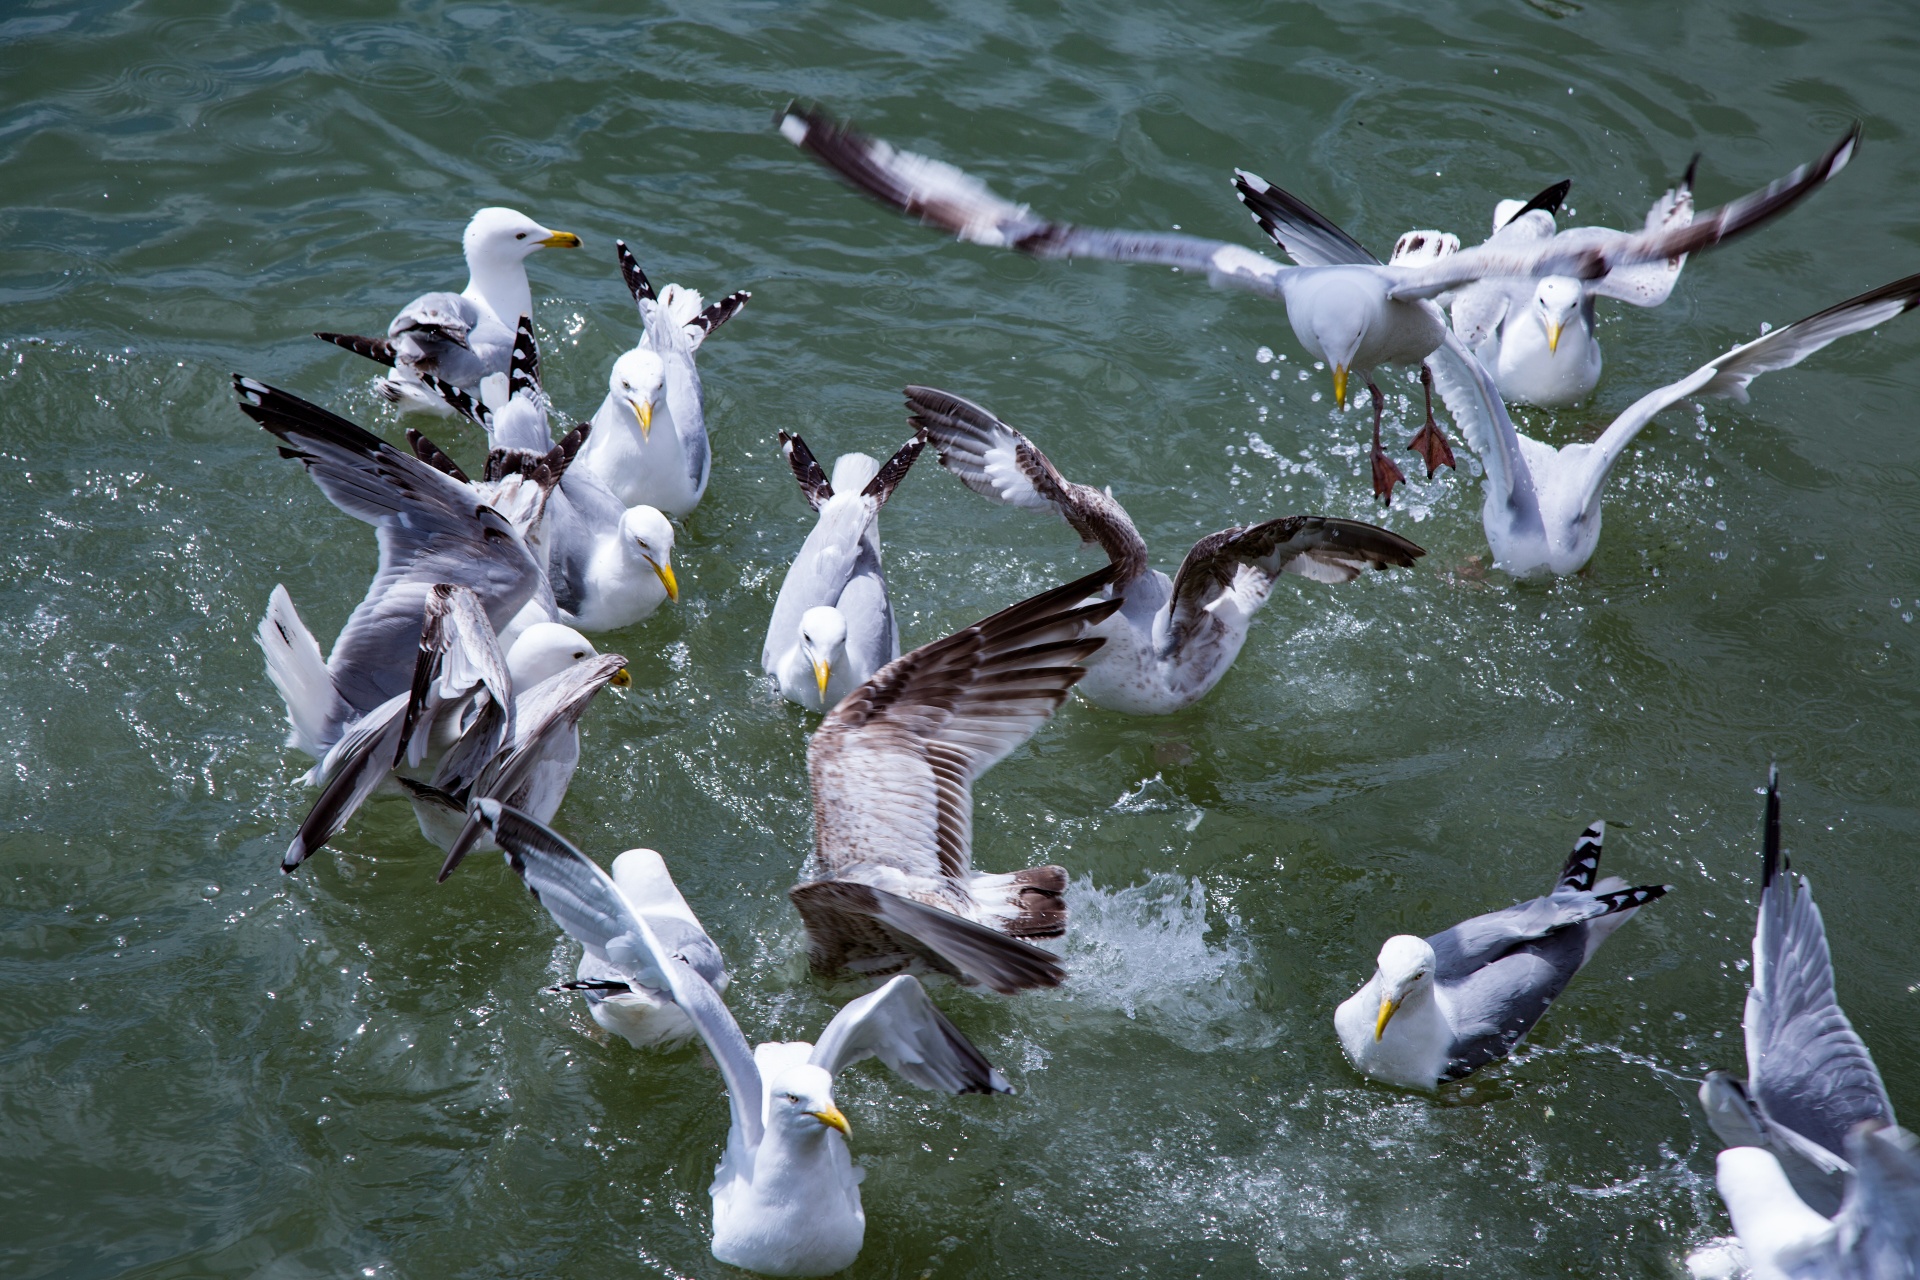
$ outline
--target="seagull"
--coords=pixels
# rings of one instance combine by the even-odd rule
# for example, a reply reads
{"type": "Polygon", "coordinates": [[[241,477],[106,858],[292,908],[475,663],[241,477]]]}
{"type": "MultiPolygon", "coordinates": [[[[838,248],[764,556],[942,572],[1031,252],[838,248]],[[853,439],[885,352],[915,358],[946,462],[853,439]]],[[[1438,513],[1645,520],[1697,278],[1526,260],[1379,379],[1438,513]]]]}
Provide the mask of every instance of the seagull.
{"type": "Polygon", "coordinates": [[[538,349],[528,316],[519,318],[507,393],[496,410],[487,401],[431,377],[426,382],[458,413],[481,425],[488,433],[487,481],[526,470],[559,455],[557,482],[545,505],[533,542],[546,550],[551,599],[541,598],[506,633],[509,641],[519,628],[541,620],[558,621],[588,632],[616,630],[643,621],[668,600],[678,600],[678,584],[670,561],[676,535],[665,515],[651,505],[626,506],[581,464],[594,433],[591,424],[579,424],[556,445],[552,439],[546,398],[540,386],[538,349]]]}
{"type": "Polygon", "coordinates": [[[1119,612],[1094,632],[1107,640],[1076,689],[1088,702],[1132,714],[1167,714],[1191,705],[1215,687],[1240,653],[1252,621],[1282,574],[1331,583],[1350,582],[1368,568],[1410,565],[1426,552],[1410,541],[1371,524],[1316,515],[1290,516],[1212,533],[1192,546],[1173,580],[1148,565],[1148,548],[1113,493],[1067,481],[1026,437],[971,401],[931,388],[910,385],[905,392],[912,422],[929,435],[939,452],[941,465],[977,493],[1007,505],[1055,512],[1089,544],[1100,547],[1118,569],[1108,593],[1125,599],[1119,612]]]}
{"type": "Polygon", "coordinates": [[[1024,940],[1064,934],[1066,870],[1056,865],[1003,874],[976,873],[971,864],[972,784],[981,774],[1028,739],[1048,720],[1086,670],[1078,664],[1105,643],[1092,632],[1123,604],[1119,598],[1089,601],[1112,583],[1119,570],[1111,566],[1024,601],[894,660],[830,711],[807,745],[815,831],[814,876],[788,890],[807,930],[810,962],[816,973],[873,976],[908,970],[945,973],[965,985],[984,983],[999,994],[1058,985],[1066,975],[1057,956],[1024,940]]]}
{"type": "Polygon", "coordinates": [[[1760,374],[1793,366],[1840,337],[1872,328],[1913,308],[1920,299],[1920,274],[1879,287],[1734,348],[1673,383],[1646,394],[1616,418],[1595,441],[1554,448],[1518,433],[1492,378],[1478,361],[1445,350],[1432,362],[1438,387],[1485,469],[1482,521],[1497,566],[1517,576],[1576,573],[1591,560],[1600,534],[1602,493],[1610,471],[1636,436],[1660,411],[1688,397],[1720,396],[1746,402],[1748,384],[1760,374]]]}
{"type": "Polygon", "coordinates": [[[499,207],[479,209],[463,232],[463,249],[471,277],[463,293],[434,292],[423,295],[397,313],[384,339],[320,331],[315,336],[388,366],[394,371],[376,386],[382,397],[405,410],[445,413],[445,402],[425,385],[423,377],[428,374],[473,393],[487,374],[506,371],[514,342],[514,319],[531,311],[531,296],[524,260],[539,247],[578,248],[581,242],[573,233],[549,230],[517,211],[499,207]]]}
{"type": "Polygon", "coordinates": [[[482,800],[474,807],[535,897],[590,956],[634,990],[676,1005],[717,1063],[727,1090],[731,1117],[726,1147],[712,1184],[713,1255],[724,1263],[766,1275],[829,1275],[854,1264],[863,1242],[865,1221],[858,1188],[865,1171],[853,1168],[847,1148],[851,1125],[832,1099],[835,1078],[852,1064],[876,1055],[901,1077],[922,1088],[949,1093],[1011,1093],[1007,1080],[931,1002],[915,978],[903,974],[847,1005],[828,1022],[817,1042],[770,1042],[751,1049],[706,972],[719,961],[706,935],[674,913],[666,917],[682,929],[662,934],[658,915],[634,903],[614,880],[557,834],[496,801],[482,800]]]}
{"type": "Polygon", "coordinates": [[[590,474],[627,505],[648,505],[677,518],[686,516],[698,505],[708,485],[711,458],[704,416],[702,388],[694,356],[702,341],[743,307],[752,295],[742,289],[707,307],[700,293],[671,283],[657,294],[623,241],[615,241],[622,271],[640,313],[643,329],[639,343],[614,362],[608,394],[591,420],[594,430],[580,460],[590,474]]]}
{"type": "MultiPolygon", "coordinates": [[[[1507,400],[1547,407],[1573,405],[1591,393],[1601,376],[1602,356],[1594,326],[1596,300],[1605,296],[1646,308],[1666,302],[1685,263],[1685,255],[1619,268],[1589,282],[1561,274],[1532,279],[1491,278],[1463,287],[1450,297],[1452,330],[1486,367],[1507,400]]],[[[1527,201],[1505,200],[1496,207],[1488,245],[1522,245],[1550,241],[1567,248],[1615,243],[1629,234],[1595,226],[1557,232],[1554,217],[1572,184],[1562,180],[1527,201]]],[[[1655,201],[1643,223],[1648,235],[1689,225],[1693,216],[1692,190],[1698,158],[1697,154],[1678,183],[1655,201]]],[[[1458,249],[1456,237],[1431,231],[1406,233],[1397,244],[1391,263],[1400,265],[1404,253],[1431,244],[1437,257],[1458,249]]]]}
{"type": "Polygon", "coordinates": [[[1717,1186],[1729,1210],[1750,1280],[1911,1280],[1920,1273],[1920,1140],[1903,1128],[1862,1123],[1847,1135],[1845,1150],[1851,1172],[1841,1208],[1831,1220],[1802,1202],[1773,1151],[1759,1146],[1735,1146],[1722,1151],[1717,1158],[1717,1186]]]}
{"type": "Polygon", "coordinates": [[[899,655],[899,632],[888,595],[879,544],[877,514],[915,461],[926,441],[924,431],[901,447],[883,467],[865,453],[842,454],[836,461],[831,483],[801,436],[782,432],[778,435],[785,456],[817,520],[784,579],[774,607],[762,653],[763,668],[787,698],[814,712],[829,709],[899,655]]]}
{"type": "Polygon", "coordinates": [[[1744,1083],[1723,1070],[1710,1073],[1701,1086],[1699,1097],[1714,1130],[1730,1148],[1758,1148],[1756,1155],[1735,1157],[1730,1174],[1723,1163],[1722,1189],[1739,1229],[1742,1213],[1735,1205],[1755,1185],[1742,1175],[1758,1166],[1767,1187],[1788,1186],[1795,1200],[1824,1221],[1839,1212],[1854,1169],[1848,1153],[1850,1136],[1863,1125],[1876,1129],[1896,1123],[1891,1102],[1871,1055],[1839,1005],[1822,917],[1805,876],[1793,874],[1782,850],[1777,767],[1769,770],[1765,807],[1760,904],[1753,943],[1753,978],[1743,1017],[1748,1073],[1744,1083]]]}
{"type": "MultiPolygon", "coordinates": [[[[1421,365],[1443,345],[1471,360],[1432,299],[1485,278],[1563,275],[1590,281],[1617,269],[1700,251],[1785,211],[1844,167],[1859,142],[1858,124],[1818,160],[1766,188],[1696,217],[1689,225],[1597,243],[1481,245],[1410,265],[1381,264],[1345,232],[1295,198],[1247,171],[1236,171],[1235,189],[1260,225],[1297,264],[1287,267],[1238,245],[1171,232],[1101,230],[1050,221],[997,195],[977,179],[943,162],[896,149],[812,108],[788,106],[776,121],[784,137],[879,201],[975,244],[1018,250],[1038,258],[1089,258],[1145,262],[1203,273],[1214,285],[1234,285],[1283,301],[1296,337],[1307,351],[1332,368],[1335,399],[1343,407],[1350,372],[1365,378],[1374,402],[1373,481],[1375,494],[1387,500],[1404,476],[1380,447],[1378,426],[1385,400],[1369,374],[1378,365],[1421,365]]],[[[1429,415],[1412,446],[1433,470],[1451,463],[1451,450],[1429,415]]]]}
{"type": "Polygon", "coordinates": [[[1363,1074],[1394,1085],[1428,1091],[1508,1055],[1607,938],[1645,904],[1665,895],[1672,886],[1629,886],[1617,876],[1595,883],[1606,828],[1598,821],[1581,833],[1550,894],[1467,920],[1429,938],[1397,935],[1382,945],[1373,977],[1335,1011],[1334,1026],[1348,1058],[1363,1074]]]}

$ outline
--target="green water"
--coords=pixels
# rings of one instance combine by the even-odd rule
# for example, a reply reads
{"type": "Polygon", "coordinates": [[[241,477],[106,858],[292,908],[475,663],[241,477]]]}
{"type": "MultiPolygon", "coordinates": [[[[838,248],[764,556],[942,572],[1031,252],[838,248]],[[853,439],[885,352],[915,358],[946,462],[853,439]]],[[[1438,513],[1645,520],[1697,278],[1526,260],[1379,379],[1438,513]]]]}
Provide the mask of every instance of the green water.
{"type": "MultiPolygon", "coordinates": [[[[1605,318],[1606,374],[1594,406],[1526,420],[1552,442],[1591,438],[1615,411],[1738,340],[1920,267],[1920,48],[1907,7],[1731,3],[1103,4],[403,4],[13,4],[0,11],[0,574],[0,702],[8,766],[0,810],[0,1271],[11,1277],[713,1277],[706,1189],[727,1125],[720,1080],[693,1049],[660,1058],[597,1042],[577,1005],[541,992],[574,957],[498,860],[480,859],[443,886],[404,806],[381,801],[295,879],[276,860],[309,799],[250,633],[276,581],[329,639],[367,583],[374,545],[231,407],[229,370],[271,379],[396,435],[367,393],[372,368],[304,336],[313,328],[372,330],[420,289],[461,284],[458,231],[475,206],[509,203],[587,242],[531,263],[550,390],[584,416],[636,326],[610,247],[624,235],[657,281],[754,290],[753,304],[703,351],[715,479],[680,536],[681,604],[602,644],[631,657],[635,686],[596,704],[561,827],[594,856],[657,846],[737,972],[729,999],[750,1038],[811,1037],[841,997],[807,976],[787,888],[809,846],[802,713],[762,689],[756,657],[779,578],[810,523],[773,438],[798,428],[822,456],[904,440],[898,388],[925,381],[980,399],[1035,435],[1069,477],[1114,486],[1168,570],[1201,533],[1278,513],[1369,514],[1359,416],[1335,416],[1276,308],[1150,268],[1031,262],[946,242],[848,193],[772,132],[772,110],[800,93],[1064,217],[1257,240],[1226,182],[1240,164],[1298,191],[1379,250],[1414,225],[1477,235],[1495,202],[1571,176],[1576,221],[1630,226],[1697,149],[1705,204],[1773,178],[1862,118],[1868,140],[1845,175],[1787,221],[1692,263],[1664,309],[1605,318]]],[[[1828,914],[1843,1000],[1910,1121],[1920,1113],[1920,959],[1913,944],[1920,590],[1920,322],[1908,318],[1757,383],[1754,404],[1668,412],[1615,475],[1591,571],[1547,586],[1487,574],[1472,477],[1419,480],[1383,520],[1430,549],[1420,568],[1339,589],[1283,582],[1229,678],[1186,714],[1137,720],[1076,703],[979,788],[976,856],[993,871],[1058,860],[1075,873],[1071,984],[1008,1002],[944,987],[935,997],[1017,1084],[1013,1099],[936,1098],[863,1066],[842,1082],[870,1223],[856,1276],[1664,1276],[1726,1225],[1692,1088],[1706,1066],[1737,1066],[1763,767],[1782,760],[1790,842],[1828,914]],[[1616,871],[1677,888],[1611,941],[1514,1060],[1433,1101],[1362,1083],[1334,1044],[1329,1020],[1389,932],[1425,931],[1544,888],[1581,825],[1604,816],[1616,871]]],[[[887,507],[883,533],[905,642],[915,645],[1097,563],[1058,523],[987,505],[924,462],[887,507]]]]}

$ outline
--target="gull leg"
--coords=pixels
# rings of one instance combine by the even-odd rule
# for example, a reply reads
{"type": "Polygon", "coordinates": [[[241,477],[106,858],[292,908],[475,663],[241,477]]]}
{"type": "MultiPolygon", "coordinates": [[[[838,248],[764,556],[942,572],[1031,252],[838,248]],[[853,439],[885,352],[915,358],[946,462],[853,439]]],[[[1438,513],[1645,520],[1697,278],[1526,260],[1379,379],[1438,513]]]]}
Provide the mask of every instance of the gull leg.
{"type": "Polygon", "coordinates": [[[1384,408],[1384,395],[1370,377],[1367,384],[1373,403],[1373,418],[1371,460],[1374,495],[1381,497],[1385,506],[1390,506],[1393,486],[1405,482],[1404,473],[1386,454],[1381,445],[1380,429],[1384,408]]]}
{"type": "Polygon", "coordinates": [[[1419,455],[1426,462],[1428,479],[1432,478],[1439,466],[1456,467],[1455,460],[1449,443],[1434,419],[1431,408],[1432,392],[1432,373],[1424,361],[1421,366],[1421,378],[1425,400],[1425,423],[1409,444],[1409,450],[1419,455]]]}

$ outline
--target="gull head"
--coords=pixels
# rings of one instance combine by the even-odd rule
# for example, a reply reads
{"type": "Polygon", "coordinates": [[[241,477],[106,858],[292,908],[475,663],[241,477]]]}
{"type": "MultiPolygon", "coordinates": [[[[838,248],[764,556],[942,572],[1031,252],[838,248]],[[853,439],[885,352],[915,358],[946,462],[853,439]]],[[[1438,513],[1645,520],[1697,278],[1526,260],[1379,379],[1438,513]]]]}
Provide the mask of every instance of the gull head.
{"type": "Polygon", "coordinates": [[[1348,376],[1381,300],[1360,282],[1334,277],[1325,281],[1312,295],[1309,322],[1313,343],[1302,345],[1318,346],[1320,354],[1332,371],[1336,399],[1339,408],[1345,409],[1348,376]]]}
{"type": "Polygon", "coordinates": [[[770,1082],[767,1124],[792,1137],[820,1137],[829,1128],[838,1130],[843,1137],[850,1137],[850,1128],[846,1119],[834,1103],[831,1095],[832,1077],[826,1070],[810,1062],[787,1068],[770,1082]]]}
{"type": "MultiPolygon", "coordinates": [[[[579,663],[598,657],[598,652],[592,642],[574,628],[555,622],[540,622],[530,626],[517,638],[506,656],[508,669],[516,691],[529,689],[579,663]]],[[[618,687],[623,687],[631,681],[623,668],[611,681],[618,687]]]]}
{"type": "Polygon", "coordinates": [[[470,266],[504,264],[522,261],[536,249],[547,247],[575,248],[580,246],[579,237],[569,232],[550,230],[517,211],[501,207],[489,207],[478,210],[463,233],[463,249],[470,266]]]}
{"type": "Polygon", "coordinates": [[[1381,1040],[1390,1018],[1411,998],[1429,993],[1433,986],[1436,958],[1433,948],[1423,939],[1409,935],[1398,935],[1387,940],[1380,951],[1377,963],[1377,978],[1381,1001],[1375,1029],[1375,1041],[1381,1040]]]}
{"type": "Polygon", "coordinates": [[[1563,329],[1575,319],[1583,300],[1583,286],[1577,279],[1563,276],[1549,276],[1538,281],[1533,304],[1547,334],[1550,354],[1555,353],[1563,329]]]}
{"type": "Polygon", "coordinates": [[[807,610],[800,620],[800,641],[804,655],[811,665],[824,710],[828,684],[835,665],[845,662],[848,629],[845,617],[837,608],[830,606],[817,606],[807,610]]]}
{"type": "Polygon", "coordinates": [[[664,896],[666,892],[674,890],[673,881],[662,856],[657,851],[647,848],[635,848],[622,853],[611,863],[610,874],[623,894],[633,903],[651,902],[664,896]]]}
{"type": "Polygon", "coordinates": [[[620,521],[620,535],[631,554],[639,557],[658,577],[670,600],[677,600],[679,592],[675,575],[671,565],[671,555],[674,544],[674,530],[666,516],[653,506],[639,505],[626,510],[620,521]]]}
{"type": "Polygon", "coordinates": [[[640,427],[643,439],[649,435],[652,417],[663,392],[665,368],[662,359],[651,349],[636,347],[615,360],[610,376],[609,394],[629,408],[640,427]]]}

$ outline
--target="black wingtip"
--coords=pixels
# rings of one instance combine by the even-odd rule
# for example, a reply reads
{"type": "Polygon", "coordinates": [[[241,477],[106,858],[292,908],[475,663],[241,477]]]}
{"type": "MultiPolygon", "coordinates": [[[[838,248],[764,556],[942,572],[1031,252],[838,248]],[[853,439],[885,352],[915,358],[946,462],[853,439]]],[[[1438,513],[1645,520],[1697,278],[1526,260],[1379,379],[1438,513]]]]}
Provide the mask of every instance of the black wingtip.
{"type": "Polygon", "coordinates": [[[616,251],[623,278],[636,303],[656,299],[655,291],[624,240],[615,240],[616,251]]]}
{"type": "Polygon", "coordinates": [[[518,318],[515,342],[510,364],[509,377],[510,395],[540,391],[539,353],[537,341],[532,329],[530,316],[523,315],[518,318]]]}
{"type": "Polygon", "coordinates": [[[1565,179],[1544,189],[1533,197],[1502,225],[1510,225],[1529,212],[1538,210],[1553,214],[1557,214],[1570,190],[1572,179],[1565,179]]]}
{"type": "Polygon", "coordinates": [[[1781,829],[1777,762],[1770,763],[1766,796],[1764,821],[1762,890],[1771,887],[1780,871],[1787,869],[1781,846],[1781,829]]]}
{"type": "Polygon", "coordinates": [[[829,479],[806,443],[797,433],[789,433],[783,430],[778,433],[783,453],[795,478],[811,508],[816,509],[835,495],[829,479]]]}
{"type": "Polygon", "coordinates": [[[1689,161],[1677,185],[1677,191],[1690,193],[1694,186],[1697,174],[1697,168],[1702,157],[1701,153],[1695,152],[1689,161]]]}
{"type": "Polygon", "coordinates": [[[875,498],[877,506],[884,506],[896,488],[904,479],[929,439],[926,428],[922,425],[911,440],[902,445],[879,469],[863,490],[863,495],[875,498]]]}

